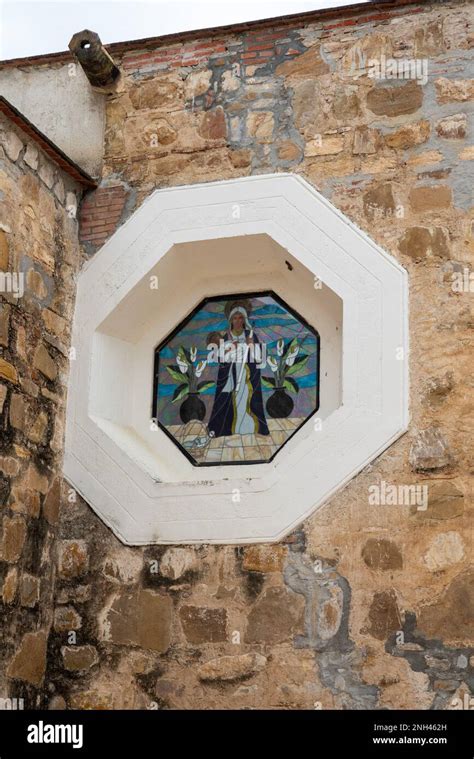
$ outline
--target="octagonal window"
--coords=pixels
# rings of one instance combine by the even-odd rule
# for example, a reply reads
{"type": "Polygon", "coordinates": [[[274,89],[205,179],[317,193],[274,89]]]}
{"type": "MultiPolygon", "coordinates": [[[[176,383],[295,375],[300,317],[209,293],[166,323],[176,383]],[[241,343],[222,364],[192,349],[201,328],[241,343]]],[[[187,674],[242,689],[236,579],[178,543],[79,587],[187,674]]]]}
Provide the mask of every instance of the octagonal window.
{"type": "Polygon", "coordinates": [[[195,466],[260,463],[270,462],[281,448],[319,408],[319,352],[320,342],[318,332],[272,291],[249,294],[220,295],[204,299],[156,349],[154,367],[153,419],[195,466]]]}
{"type": "Polygon", "coordinates": [[[129,545],[207,543],[244,544],[281,540],[408,429],[408,362],[397,360],[400,346],[408,356],[408,276],[398,263],[360,231],[301,177],[279,173],[156,191],[112,237],[79,276],[72,342],[82,360],[70,363],[64,468],[67,479],[119,538],[129,545]],[[204,406],[191,401],[182,421],[181,410],[187,395],[198,398],[204,406]],[[235,358],[225,361],[225,342],[234,343],[235,358]],[[243,389],[234,370],[243,363],[243,389]],[[294,393],[283,382],[290,377],[298,386],[294,393]],[[247,362],[236,352],[239,346],[250,353],[247,362]],[[230,323],[230,313],[235,307],[242,315],[230,323]],[[231,326],[238,340],[225,339],[231,326]],[[274,399],[288,395],[292,402],[274,399]]]}

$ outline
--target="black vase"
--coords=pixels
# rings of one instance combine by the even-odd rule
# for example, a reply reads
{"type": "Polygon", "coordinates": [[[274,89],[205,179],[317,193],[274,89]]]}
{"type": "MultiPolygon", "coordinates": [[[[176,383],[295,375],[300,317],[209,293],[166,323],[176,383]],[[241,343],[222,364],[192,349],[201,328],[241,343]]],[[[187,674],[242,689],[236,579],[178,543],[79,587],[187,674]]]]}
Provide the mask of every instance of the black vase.
{"type": "Polygon", "coordinates": [[[205,418],[206,408],[204,403],[197,392],[193,392],[188,394],[188,395],[180,407],[180,418],[184,424],[192,420],[197,420],[201,421],[205,418]]]}
{"type": "Polygon", "coordinates": [[[294,407],[294,403],[291,397],[286,392],[285,388],[281,387],[277,387],[272,395],[267,399],[266,408],[267,414],[272,418],[287,418],[291,413],[294,407]]]}

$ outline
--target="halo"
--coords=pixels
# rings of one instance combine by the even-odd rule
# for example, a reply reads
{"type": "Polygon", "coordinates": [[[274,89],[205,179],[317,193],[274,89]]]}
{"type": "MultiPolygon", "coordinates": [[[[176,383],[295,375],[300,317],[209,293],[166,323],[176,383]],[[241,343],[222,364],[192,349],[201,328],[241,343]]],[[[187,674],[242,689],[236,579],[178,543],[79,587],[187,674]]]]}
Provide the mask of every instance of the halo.
{"type": "Polygon", "coordinates": [[[228,321],[230,312],[236,307],[240,307],[244,308],[246,312],[248,317],[250,316],[252,309],[252,302],[248,299],[240,299],[233,301],[227,301],[224,310],[225,315],[228,321]]]}

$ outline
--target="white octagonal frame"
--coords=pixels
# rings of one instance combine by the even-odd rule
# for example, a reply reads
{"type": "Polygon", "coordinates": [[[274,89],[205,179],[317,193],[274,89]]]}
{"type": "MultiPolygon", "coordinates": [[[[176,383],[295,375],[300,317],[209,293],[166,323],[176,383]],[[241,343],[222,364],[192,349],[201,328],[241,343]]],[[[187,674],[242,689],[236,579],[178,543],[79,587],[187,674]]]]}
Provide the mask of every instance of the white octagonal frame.
{"type": "Polygon", "coordinates": [[[279,541],[406,431],[408,423],[408,282],[406,270],[301,178],[290,174],[274,174],[155,191],[89,262],[79,276],[72,341],[78,359],[71,362],[68,394],[64,475],[122,542],[130,545],[208,543],[237,544],[279,541]],[[95,339],[100,325],[175,244],[197,241],[267,233],[343,300],[342,381],[342,404],[319,425],[305,425],[271,464],[255,465],[255,476],[243,476],[236,467],[222,465],[223,474],[220,480],[166,482],[152,476],[145,466],[105,432],[91,410],[91,379],[95,339]]]}

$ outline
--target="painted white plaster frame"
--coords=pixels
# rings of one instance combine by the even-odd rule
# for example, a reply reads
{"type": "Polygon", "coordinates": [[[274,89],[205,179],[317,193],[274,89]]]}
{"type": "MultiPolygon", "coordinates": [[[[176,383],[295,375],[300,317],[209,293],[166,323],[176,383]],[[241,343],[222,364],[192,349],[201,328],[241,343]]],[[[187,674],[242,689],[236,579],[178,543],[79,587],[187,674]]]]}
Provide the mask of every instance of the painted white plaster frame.
{"type": "MultiPolygon", "coordinates": [[[[73,333],[77,359],[71,363],[68,397],[64,472],[67,479],[122,541],[131,545],[155,543],[254,543],[280,540],[407,430],[408,417],[408,280],[404,269],[300,177],[281,173],[155,191],[90,261],[79,276],[73,333]],[[308,421],[270,464],[239,466],[225,465],[203,469],[192,466],[162,432],[154,452],[144,429],[136,426],[137,410],[132,399],[137,380],[135,361],[148,373],[153,355],[145,362],[137,346],[154,324],[160,324],[159,308],[151,319],[140,313],[140,302],[146,303],[150,275],[178,255],[181,244],[267,235],[342,302],[342,342],[332,342],[330,350],[340,350],[340,402],[324,406],[323,392],[320,413],[322,429],[308,421]]],[[[267,276],[268,287],[229,288],[229,292],[272,289],[272,278],[267,276]]],[[[215,287],[209,279],[207,295],[220,293],[222,285],[217,274],[215,287]]],[[[282,298],[306,316],[281,288],[273,287],[282,298]]],[[[181,319],[198,302],[182,304],[181,319]]],[[[164,337],[171,326],[166,324],[156,339],[164,337]]],[[[322,339],[321,360],[323,365],[325,345],[322,339]]],[[[179,275],[174,285],[179,293],[179,275]]]]}

